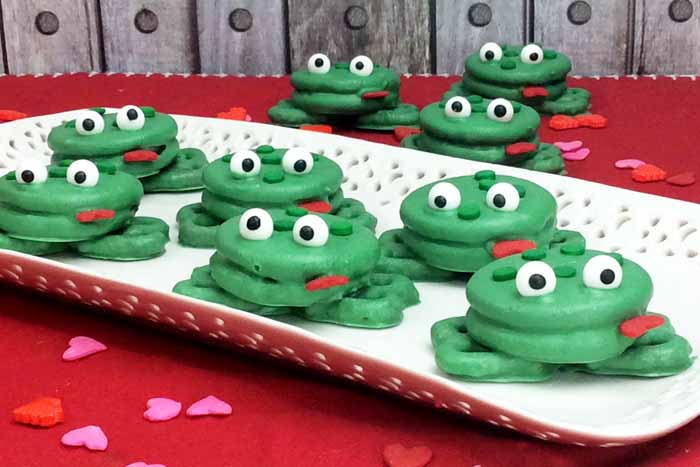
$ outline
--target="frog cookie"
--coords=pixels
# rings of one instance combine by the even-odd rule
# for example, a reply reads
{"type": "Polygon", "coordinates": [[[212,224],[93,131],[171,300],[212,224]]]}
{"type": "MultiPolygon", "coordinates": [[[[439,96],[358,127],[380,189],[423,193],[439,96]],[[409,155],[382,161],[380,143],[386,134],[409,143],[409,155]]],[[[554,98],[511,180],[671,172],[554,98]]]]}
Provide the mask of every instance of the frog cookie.
{"type": "Polygon", "coordinates": [[[529,181],[513,177],[498,175],[487,169],[472,176],[457,177],[426,185],[409,194],[400,205],[400,216],[404,224],[404,228],[386,231],[380,238],[382,253],[379,270],[383,272],[400,272],[414,280],[429,281],[443,281],[456,277],[457,273],[471,273],[497,259],[531,249],[561,243],[581,243],[584,239],[576,232],[556,229],[557,202],[547,190],[529,181]]]}
{"type": "Polygon", "coordinates": [[[400,78],[398,74],[390,69],[373,63],[371,59],[361,55],[352,59],[349,64],[344,62],[332,65],[330,60],[325,54],[317,53],[308,58],[307,70],[295,71],[290,78],[294,91],[290,99],[281,101],[269,110],[268,114],[272,122],[281,125],[296,127],[306,124],[326,124],[376,130],[391,130],[398,126],[415,126],[418,122],[418,109],[414,106],[402,103],[399,99],[400,78]]]}
{"type": "Polygon", "coordinates": [[[451,318],[435,323],[431,332],[438,366],[445,372],[470,381],[531,382],[547,380],[560,368],[597,374],[654,377],[670,376],[683,371],[691,365],[691,347],[685,339],[676,335],[667,317],[647,311],[653,288],[649,274],[637,264],[619,255],[585,249],[585,244],[577,243],[550,250],[536,249],[496,261],[477,271],[467,285],[467,296],[470,306],[465,317],[451,318]]]}
{"type": "Polygon", "coordinates": [[[472,95],[466,98],[459,96],[452,97],[445,102],[430,104],[421,111],[420,116],[421,133],[408,136],[401,141],[402,146],[470,160],[516,166],[551,173],[564,173],[564,163],[559,149],[552,145],[539,142],[537,134],[540,123],[540,118],[536,111],[527,106],[501,98],[489,100],[476,95],[472,95]]]}
{"type": "Polygon", "coordinates": [[[169,115],[157,112],[153,108],[128,105],[120,109],[115,113],[106,113],[104,108],[97,108],[80,112],[76,118],[52,129],[48,137],[48,145],[53,151],[52,162],[55,164],[63,160],[85,158],[98,162],[108,162],[117,168],[139,178],[146,192],[164,192],[196,190],[202,187],[201,172],[207,163],[206,157],[200,150],[192,148],[180,148],[176,138],[178,129],[175,120],[169,115]]]}
{"type": "Polygon", "coordinates": [[[144,192],[139,180],[127,173],[118,171],[107,163],[97,165],[88,160],[64,161],[63,166],[48,168],[35,160],[27,159],[19,163],[15,171],[0,179],[0,248],[13,250],[35,255],[46,255],[72,249],[82,256],[102,259],[126,261],[147,259],[162,254],[168,241],[168,226],[160,219],[134,216],[144,192]]]}
{"type": "Polygon", "coordinates": [[[303,208],[293,207],[283,211],[269,212],[259,208],[253,208],[226,222],[218,229],[216,237],[217,252],[213,255],[208,266],[196,269],[189,280],[178,283],[173,290],[177,293],[222,304],[261,315],[295,313],[309,320],[327,322],[356,327],[381,328],[398,325],[403,317],[403,309],[418,303],[418,292],[407,277],[396,274],[381,274],[373,272],[379,257],[379,246],[371,230],[342,218],[327,214],[310,214],[303,208]]]}
{"type": "Polygon", "coordinates": [[[250,207],[260,207],[270,211],[283,210],[289,207],[298,206],[314,212],[335,214],[366,226],[373,230],[376,224],[376,218],[367,212],[358,200],[344,198],[341,186],[343,175],[341,168],[332,160],[301,148],[282,149],[264,145],[254,150],[243,150],[214,161],[205,168],[203,178],[205,187],[201,203],[185,206],[178,213],[180,243],[196,247],[213,247],[215,243],[216,228],[224,221],[241,214],[250,207]]]}
{"type": "Polygon", "coordinates": [[[571,68],[571,60],[563,54],[550,49],[543,50],[538,44],[518,45],[500,45],[490,42],[483,45],[479,51],[468,56],[464,61],[465,69],[462,81],[455,84],[446,95],[446,99],[458,95],[464,96],[475,94],[491,98],[505,98],[509,100],[522,102],[545,114],[564,114],[573,115],[587,112],[590,105],[590,93],[584,89],[567,87],[566,78],[571,68]]]}

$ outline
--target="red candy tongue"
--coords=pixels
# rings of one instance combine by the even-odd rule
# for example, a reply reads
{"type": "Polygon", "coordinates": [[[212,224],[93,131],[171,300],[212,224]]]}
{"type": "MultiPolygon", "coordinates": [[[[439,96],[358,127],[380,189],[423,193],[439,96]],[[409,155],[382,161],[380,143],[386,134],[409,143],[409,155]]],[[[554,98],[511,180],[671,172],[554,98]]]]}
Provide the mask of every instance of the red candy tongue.
{"type": "Polygon", "coordinates": [[[508,156],[515,156],[535,151],[537,147],[534,143],[524,142],[519,142],[507,145],[505,151],[508,156]]]}
{"type": "Polygon", "coordinates": [[[664,317],[656,315],[645,315],[643,316],[638,316],[622,322],[619,327],[621,334],[631,339],[635,339],[643,335],[650,330],[662,326],[664,323],[664,317]]]}
{"type": "Polygon", "coordinates": [[[298,204],[298,207],[306,209],[307,211],[319,213],[330,213],[333,207],[328,203],[324,201],[311,201],[298,204]]]}
{"type": "Polygon", "coordinates": [[[492,256],[497,259],[524,252],[524,251],[536,248],[537,246],[535,243],[529,240],[508,240],[495,243],[492,249],[492,256]]]}
{"type": "Polygon", "coordinates": [[[380,90],[382,91],[377,91],[367,92],[363,94],[362,93],[362,98],[366,100],[375,99],[380,99],[385,97],[389,95],[389,92],[385,90],[380,90]]]}
{"type": "Polygon", "coordinates": [[[347,276],[339,275],[330,275],[316,278],[306,283],[305,288],[309,292],[345,285],[349,283],[349,279],[347,276]]]}
{"type": "Polygon", "coordinates": [[[93,222],[99,220],[107,220],[115,218],[115,211],[107,209],[98,209],[96,210],[83,211],[76,214],[76,220],[81,223],[88,223],[93,222]]]}
{"type": "Polygon", "coordinates": [[[523,97],[527,98],[542,97],[548,97],[548,92],[545,87],[537,86],[529,86],[523,88],[522,93],[523,97]]]}
{"type": "Polygon", "coordinates": [[[128,163],[137,162],[141,162],[156,161],[159,156],[156,152],[149,150],[138,149],[140,150],[135,150],[124,153],[123,158],[124,162],[128,163]]]}

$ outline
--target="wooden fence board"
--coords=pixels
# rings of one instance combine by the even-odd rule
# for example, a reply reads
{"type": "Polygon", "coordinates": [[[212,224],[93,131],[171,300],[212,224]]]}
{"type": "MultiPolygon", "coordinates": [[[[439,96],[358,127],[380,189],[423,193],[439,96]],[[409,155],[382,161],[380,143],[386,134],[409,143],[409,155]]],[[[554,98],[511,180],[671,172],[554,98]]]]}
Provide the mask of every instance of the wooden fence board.
{"type": "Polygon", "coordinates": [[[287,57],[286,36],[286,20],[283,0],[209,0],[197,2],[197,19],[199,38],[199,52],[202,72],[207,73],[281,74],[286,72],[287,57]]]}

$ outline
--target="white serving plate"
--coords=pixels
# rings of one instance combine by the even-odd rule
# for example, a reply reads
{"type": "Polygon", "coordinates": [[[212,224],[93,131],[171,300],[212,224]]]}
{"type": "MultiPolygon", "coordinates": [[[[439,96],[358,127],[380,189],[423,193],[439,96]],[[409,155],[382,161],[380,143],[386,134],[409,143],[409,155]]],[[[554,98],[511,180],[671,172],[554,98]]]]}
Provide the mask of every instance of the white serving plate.
{"type": "MultiPolygon", "coordinates": [[[[361,330],[310,322],[291,317],[275,320],[169,293],[175,282],[187,278],[192,268],[206,263],[212,251],[182,247],[172,240],[165,255],[145,262],[118,263],[59,255],[47,260],[0,249],[0,277],[6,281],[65,297],[140,320],[146,320],[228,346],[245,347],[446,410],[477,417],[491,423],[546,440],[589,446],[611,447],[654,439],[682,426],[700,414],[700,363],[678,376],[652,380],[571,374],[559,375],[550,382],[535,384],[478,384],[461,382],[440,372],[434,363],[429,336],[430,325],[440,319],[465,313],[467,306],[463,284],[418,284],[422,303],[406,311],[404,324],[389,330],[361,330]]],[[[529,179],[549,189],[558,199],[561,227],[580,230],[593,248],[618,251],[641,263],[653,275],[656,291],[650,308],[669,315],[678,332],[700,348],[700,317],[696,311],[700,296],[697,280],[700,275],[700,206],[689,203],[623,190],[580,180],[456,159],[337,136],[245,122],[178,116],[182,144],[202,148],[212,160],[234,150],[269,144],[281,147],[303,146],[336,160],[345,169],[345,193],[360,200],[379,218],[378,231],[401,226],[397,211],[404,195],[421,185],[441,178],[472,173],[485,168],[529,179]]],[[[0,173],[11,169],[18,157],[38,157],[48,162],[47,134],[51,127],[73,116],[63,113],[21,120],[0,126],[0,173]]],[[[161,217],[172,225],[171,239],[177,239],[175,215],[180,206],[200,200],[198,193],[146,196],[139,214],[161,217]]]]}

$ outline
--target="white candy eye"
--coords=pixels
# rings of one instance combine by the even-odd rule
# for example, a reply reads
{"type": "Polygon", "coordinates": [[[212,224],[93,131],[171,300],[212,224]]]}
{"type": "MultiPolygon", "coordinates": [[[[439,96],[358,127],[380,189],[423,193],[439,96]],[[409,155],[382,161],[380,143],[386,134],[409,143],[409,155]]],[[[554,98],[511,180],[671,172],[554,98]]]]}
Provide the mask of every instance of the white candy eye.
{"type": "Polygon", "coordinates": [[[325,74],[329,72],[331,65],[330,59],[325,55],[321,53],[316,53],[310,57],[307,63],[307,68],[309,72],[317,74],[325,74]]]}
{"type": "Polygon", "coordinates": [[[317,247],[323,246],[327,243],[329,236],[329,230],[328,226],[322,218],[316,215],[311,214],[300,217],[295,223],[293,227],[293,237],[296,243],[304,246],[317,247]]]}
{"type": "Polygon", "coordinates": [[[544,57],[544,53],[541,47],[535,44],[528,44],[522,48],[520,55],[521,61],[525,63],[533,64],[537,64],[542,62],[544,57]]]}
{"type": "Polygon", "coordinates": [[[517,291],[521,296],[526,297],[541,296],[553,292],[556,286],[556,277],[554,271],[548,264],[541,261],[531,261],[526,263],[518,270],[515,280],[517,291]]]}
{"type": "Polygon", "coordinates": [[[238,176],[249,177],[259,174],[261,169],[261,162],[259,156],[254,151],[248,150],[242,150],[233,154],[230,161],[230,171],[238,176]]]}
{"type": "Polygon", "coordinates": [[[461,194],[458,188],[453,184],[445,182],[440,182],[433,186],[429,192],[428,197],[428,203],[431,208],[437,210],[453,210],[459,207],[461,200],[461,194]]]}
{"type": "Polygon", "coordinates": [[[599,255],[590,259],[583,268],[583,280],[585,285],[590,288],[605,289],[614,289],[620,286],[623,276],[622,268],[618,261],[613,257],[605,255],[599,255]]]}
{"type": "Polygon", "coordinates": [[[479,54],[481,62],[496,61],[501,60],[503,53],[501,47],[496,43],[492,42],[488,42],[483,45],[480,50],[479,54]]]}
{"type": "Polygon", "coordinates": [[[48,177],[48,172],[47,167],[37,160],[31,159],[26,159],[19,163],[15,171],[15,177],[18,184],[40,184],[45,182],[48,177]]]}
{"type": "Polygon", "coordinates": [[[520,199],[519,193],[514,186],[508,183],[501,182],[495,184],[489,188],[486,197],[486,202],[488,206],[494,209],[502,211],[514,211],[519,207],[520,199]]]}
{"type": "Polygon", "coordinates": [[[372,60],[368,57],[363,55],[359,55],[352,59],[349,66],[351,73],[361,76],[368,76],[372,73],[373,69],[373,64],[372,60]]]}
{"type": "Polygon", "coordinates": [[[74,161],[70,164],[67,170],[66,180],[71,184],[83,187],[94,187],[99,181],[100,175],[97,166],[89,160],[82,159],[74,161]]]}
{"type": "Polygon", "coordinates": [[[120,130],[130,131],[142,129],[145,123],[145,116],[143,112],[139,107],[132,105],[123,106],[117,113],[116,118],[116,124],[120,130]]]}
{"type": "Polygon", "coordinates": [[[287,150],[282,159],[282,166],[284,171],[288,173],[300,175],[309,173],[313,168],[314,162],[312,154],[308,151],[302,148],[291,148],[287,150]]]}
{"type": "Polygon", "coordinates": [[[268,240],[272,235],[274,230],[274,226],[272,218],[268,212],[259,208],[252,208],[244,212],[239,221],[239,233],[244,239],[251,240],[268,240]]]}
{"type": "Polygon", "coordinates": [[[102,133],[104,129],[104,119],[98,112],[91,110],[86,110],[79,113],[75,120],[75,126],[77,134],[86,135],[93,135],[102,133]]]}
{"type": "Polygon", "coordinates": [[[469,102],[465,97],[456,96],[449,99],[446,103],[444,108],[444,112],[447,117],[456,118],[465,118],[470,116],[471,112],[471,106],[469,102]]]}
{"type": "Polygon", "coordinates": [[[500,122],[508,122],[512,120],[514,114],[514,110],[512,104],[508,100],[501,98],[497,98],[490,102],[487,108],[487,115],[489,119],[500,122]]]}

